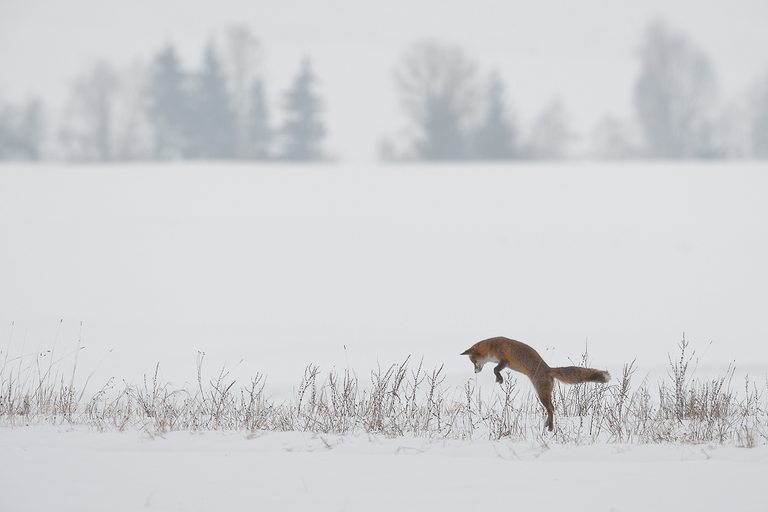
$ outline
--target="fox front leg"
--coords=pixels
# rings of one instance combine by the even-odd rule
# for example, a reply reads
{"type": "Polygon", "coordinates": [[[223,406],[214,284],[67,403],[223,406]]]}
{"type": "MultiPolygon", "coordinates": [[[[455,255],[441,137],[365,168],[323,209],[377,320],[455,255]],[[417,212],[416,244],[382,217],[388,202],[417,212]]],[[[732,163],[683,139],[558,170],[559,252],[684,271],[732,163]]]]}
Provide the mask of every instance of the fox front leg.
{"type": "Polygon", "coordinates": [[[501,374],[501,370],[505,369],[505,364],[503,363],[499,363],[498,365],[494,367],[494,373],[496,376],[496,381],[499,385],[503,384],[503,379],[501,374]]]}

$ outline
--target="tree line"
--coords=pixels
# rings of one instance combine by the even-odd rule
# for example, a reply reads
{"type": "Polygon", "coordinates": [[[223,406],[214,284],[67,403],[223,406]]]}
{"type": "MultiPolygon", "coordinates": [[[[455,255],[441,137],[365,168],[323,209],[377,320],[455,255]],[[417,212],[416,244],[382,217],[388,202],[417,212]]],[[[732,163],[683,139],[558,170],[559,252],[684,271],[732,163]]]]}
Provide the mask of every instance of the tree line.
{"type": "MultiPolygon", "coordinates": [[[[655,20],[645,30],[639,52],[640,67],[633,91],[633,117],[626,119],[606,115],[597,125],[591,135],[589,156],[604,159],[677,159],[768,158],[768,73],[754,84],[743,98],[725,101],[720,97],[716,72],[707,55],[683,34],[655,20]]],[[[575,136],[565,106],[556,100],[534,118],[529,126],[523,126],[516,120],[505,85],[496,72],[483,77],[475,61],[460,48],[435,42],[422,42],[412,47],[395,70],[398,92],[413,135],[405,147],[398,150],[392,142],[381,147],[385,157],[424,160],[480,160],[559,159],[567,156],[575,136]]]]}
{"type": "MultiPolygon", "coordinates": [[[[261,44],[247,28],[235,27],[205,46],[196,68],[184,67],[175,46],[169,44],[155,53],[147,67],[120,73],[104,61],[85,70],[73,84],[65,108],[54,127],[40,98],[17,104],[0,99],[0,159],[68,159],[82,161],[210,159],[221,160],[276,160],[315,161],[327,159],[325,110],[317,76],[309,59],[302,61],[289,86],[280,94],[277,108],[268,102],[267,85],[260,72],[261,44]],[[273,110],[278,110],[280,123],[274,123],[273,110]]],[[[609,159],[675,159],[768,158],[768,72],[740,99],[721,98],[715,70],[705,52],[683,34],[656,20],[648,25],[641,39],[638,76],[634,84],[632,115],[626,119],[606,115],[590,134],[588,156],[609,159]]],[[[394,69],[394,85],[408,128],[408,136],[399,140],[384,139],[379,150],[381,159],[395,161],[559,159],[568,157],[575,138],[565,104],[555,100],[525,125],[518,120],[506,85],[499,72],[481,72],[479,64],[459,47],[427,40],[410,46],[394,69]]]]}
{"type": "Polygon", "coordinates": [[[176,48],[171,43],[157,51],[146,68],[119,72],[106,62],[98,62],[82,72],[74,82],[58,126],[50,132],[41,100],[33,100],[21,105],[0,102],[0,158],[37,160],[49,156],[80,161],[157,160],[199,159],[216,160],[320,160],[326,157],[322,144],[326,132],[322,100],[318,92],[318,80],[310,60],[302,60],[290,85],[280,96],[281,124],[273,124],[264,80],[258,71],[262,49],[257,39],[247,28],[238,27],[228,30],[221,41],[211,41],[206,45],[196,69],[183,66],[176,48]]]}

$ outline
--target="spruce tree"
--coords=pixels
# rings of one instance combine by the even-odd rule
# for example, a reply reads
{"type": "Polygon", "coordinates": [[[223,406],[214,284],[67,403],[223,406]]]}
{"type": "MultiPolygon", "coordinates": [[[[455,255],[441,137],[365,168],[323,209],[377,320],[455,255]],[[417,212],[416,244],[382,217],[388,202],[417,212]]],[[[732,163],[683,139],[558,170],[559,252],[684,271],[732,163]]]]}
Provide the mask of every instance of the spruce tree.
{"type": "Polygon", "coordinates": [[[512,159],[518,156],[516,146],[517,132],[506,105],[505,91],[504,86],[499,76],[494,73],[489,80],[486,92],[486,110],[481,123],[475,133],[475,157],[479,159],[494,160],[512,159]]]}
{"type": "Polygon", "coordinates": [[[308,60],[304,60],[298,73],[291,86],[284,94],[284,122],[281,129],[282,143],[281,155],[283,159],[304,161],[317,160],[323,158],[323,150],[321,144],[326,132],[322,117],[322,102],[315,90],[317,79],[308,60]]]}
{"type": "Polygon", "coordinates": [[[190,110],[191,116],[187,122],[190,146],[190,156],[195,158],[216,159],[223,159],[234,158],[236,151],[236,121],[231,105],[219,58],[213,45],[209,44],[205,51],[202,70],[195,76],[191,99],[190,110]]]}
{"type": "Polygon", "coordinates": [[[189,99],[184,80],[184,73],[175,49],[172,45],[169,45],[154,58],[151,70],[148,92],[148,100],[149,117],[154,133],[154,156],[159,159],[183,157],[187,150],[187,146],[185,125],[189,111],[189,99]]]}

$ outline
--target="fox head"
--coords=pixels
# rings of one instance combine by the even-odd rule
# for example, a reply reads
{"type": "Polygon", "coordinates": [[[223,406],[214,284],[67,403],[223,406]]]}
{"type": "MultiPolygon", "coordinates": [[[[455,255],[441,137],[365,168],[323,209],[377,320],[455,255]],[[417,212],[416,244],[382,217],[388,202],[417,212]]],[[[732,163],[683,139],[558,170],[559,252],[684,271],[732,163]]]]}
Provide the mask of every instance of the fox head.
{"type": "Polygon", "coordinates": [[[467,355],[474,366],[475,373],[479,373],[482,369],[485,363],[489,362],[488,358],[480,356],[474,348],[475,347],[471,347],[460,354],[461,355],[467,355]]]}

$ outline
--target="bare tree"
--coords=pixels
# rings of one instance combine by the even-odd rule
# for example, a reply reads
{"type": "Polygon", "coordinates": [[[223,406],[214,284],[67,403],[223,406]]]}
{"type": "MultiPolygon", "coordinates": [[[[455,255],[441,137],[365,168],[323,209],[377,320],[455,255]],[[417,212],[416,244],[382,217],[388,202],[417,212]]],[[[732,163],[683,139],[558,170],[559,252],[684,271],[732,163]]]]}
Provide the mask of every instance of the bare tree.
{"type": "Polygon", "coordinates": [[[632,158],[637,156],[637,147],[634,126],[622,119],[612,116],[606,116],[599,121],[592,132],[592,152],[595,157],[605,159],[617,159],[632,158]]]}
{"type": "Polygon", "coordinates": [[[266,160],[272,157],[271,148],[274,134],[270,122],[270,110],[266,98],[265,87],[263,81],[256,79],[251,87],[248,114],[245,127],[246,133],[245,142],[246,146],[245,151],[245,155],[249,158],[259,160],[266,160]]]}
{"type": "Polygon", "coordinates": [[[525,151],[528,157],[535,159],[560,159],[565,157],[572,138],[572,133],[568,123],[568,117],[565,109],[560,101],[554,101],[539,114],[533,121],[528,138],[525,151]]]}
{"type": "Polygon", "coordinates": [[[235,153],[237,157],[242,158],[251,156],[250,132],[254,110],[259,110],[260,105],[252,106],[252,101],[259,101],[258,94],[254,97],[254,87],[261,88],[262,84],[259,78],[259,68],[262,57],[262,49],[259,40],[246,26],[238,25],[230,28],[226,33],[223,57],[223,61],[226,78],[228,83],[232,109],[235,117],[236,131],[235,153]]]}
{"type": "Polygon", "coordinates": [[[717,85],[714,71],[707,56],[683,35],[672,31],[660,22],[654,22],[647,29],[640,52],[641,62],[640,75],[635,85],[634,97],[636,110],[645,141],[647,156],[661,158],[695,158],[716,156],[717,151],[713,143],[713,127],[712,117],[717,98],[717,85]]]}
{"type": "Polygon", "coordinates": [[[460,48],[433,42],[423,42],[415,45],[404,55],[395,72],[396,83],[401,102],[407,116],[417,132],[414,148],[416,158],[431,160],[452,160],[468,158],[469,153],[468,141],[471,126],[476,116],[476,103],[477,91],[475,63],[468,58],[460,48]]]}
{"type": "Polygon", "coordinates": [[[118,85],[117,75],[111,66],[105,62],[98,62],[76,80],[73,87],[69,106],[61,133],[61,139],[69,157],[80,160],[112,160],[114,156],[114,113],[116,104],[118,85]]]}

